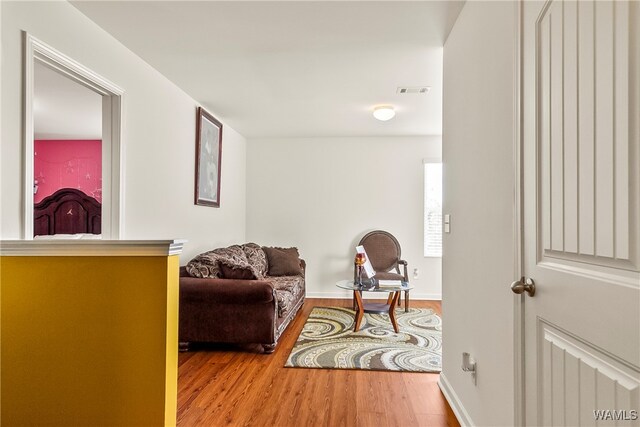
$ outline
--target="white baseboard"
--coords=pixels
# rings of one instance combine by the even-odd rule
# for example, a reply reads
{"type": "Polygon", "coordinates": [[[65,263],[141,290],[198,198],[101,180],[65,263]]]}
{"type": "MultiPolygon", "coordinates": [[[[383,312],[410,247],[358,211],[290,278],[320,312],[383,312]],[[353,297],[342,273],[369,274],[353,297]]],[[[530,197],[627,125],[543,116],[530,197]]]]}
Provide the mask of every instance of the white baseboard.
{"type": "Polygon", "coordinates": [[[468,414],[457,395],[446,378],[444,373],[440,373],[438,385],[452,409],[461,426],[468,426],[470,427],[475,425],[468,414]]]}
{"type": "Polygon", "coordinates": [[[320,298],[343,299],[352,299],[352,293],[347,291],[343,292],[338,291],[330,292],[310,292],[307,290],[305,297],[308,298],[320,298]]]}
{"type": "MultiPolygon", "coordinates": [[[[343,299],[351,299],[353,296],[351,291],[346,291],[342,292],[338,291],[328,292],[312,292],[306,291],[306,298],[320,298],[343,299]]],[[[442,300],[442,294],[436,294],[418,293],[410,292],[410,300],[442,300]]]]}

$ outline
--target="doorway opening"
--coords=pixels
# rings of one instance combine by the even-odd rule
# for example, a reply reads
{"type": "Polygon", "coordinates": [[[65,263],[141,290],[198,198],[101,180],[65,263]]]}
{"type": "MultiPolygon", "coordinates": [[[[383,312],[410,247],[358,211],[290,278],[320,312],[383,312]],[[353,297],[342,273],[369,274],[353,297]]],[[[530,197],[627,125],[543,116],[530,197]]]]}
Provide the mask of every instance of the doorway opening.
{"type": "Polygon", "coordinates": [[[37,236],[68,238],[87,238],[120,239],[123,230],[119,221],[122,216],[121,159],[121,98],[124,91],[87,68],[26,33],[25,38],[25,104],[24,231],[24,239],[30,240],[37,236]]]}

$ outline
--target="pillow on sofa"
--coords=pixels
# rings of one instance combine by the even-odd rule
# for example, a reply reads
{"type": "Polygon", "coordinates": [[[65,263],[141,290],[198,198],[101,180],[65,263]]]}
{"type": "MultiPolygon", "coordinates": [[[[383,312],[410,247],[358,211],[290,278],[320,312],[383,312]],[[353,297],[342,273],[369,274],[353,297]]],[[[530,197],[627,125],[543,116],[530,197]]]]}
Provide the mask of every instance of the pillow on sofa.
{"type": "Polygon", "coordinates": [[[245,254],[241,246],[237,245],[232,245],[226,248],[220,248],[213,251],[218,255],[219,260],[226,260],[236,265],[247,265],[247,259],[245,254]]]}
{"type": "Polygon", "coordinates": [[[191,277],[204,278],[218,278],[222,275],[220,270],[219,261],[226,260],[236,265],[245,267],[248,265],[246,256],[242,248],[237,245],[233,245],[226,248],[218,248],[208,252],[199,255],[192,259],[186,266],[186,270],[191,277]]]}
{"type": "Polygon", "coordinates": [[[222,278],[228,279],[243,280],[252,280],[256,279],[256,275],[255,275],[253,270],[248,264],[245,266],[235,264],[229,260],[221,259],[219,263],[222,278]]]}
{"type": "Polygon", "coordinates": [[[247,243],[241,246],[246,256],[248,263],[252,266],[257,279],[262,279],[267,274],[268,266],[266,255],[261,246],[254,243],[247,243]]]}
{"type": "Polygon", "coordinates": [[[297,248],[293,247],[292,248],[262,247],[267,256],[268,262],[268,274],[271,276],[287,276],[302,275],[302,269],[300,265],[299,253],[297,248]]]}
{"type": "Polygon", "coordinates": [[[219,277],[220,273],[218,260],[218,256],[213,250],[205,253],[198,255],[188,262],[185,268],[189,276],[199,278],[215,278],[219,277]]]}

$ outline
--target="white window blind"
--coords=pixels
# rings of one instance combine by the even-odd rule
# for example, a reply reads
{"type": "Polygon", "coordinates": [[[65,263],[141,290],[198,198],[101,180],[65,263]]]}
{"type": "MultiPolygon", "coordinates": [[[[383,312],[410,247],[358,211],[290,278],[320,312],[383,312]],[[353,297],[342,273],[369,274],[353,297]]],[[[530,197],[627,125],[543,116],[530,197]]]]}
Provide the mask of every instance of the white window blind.
{"type": "Polygon", "coordinates": [[[442,257],[442,163],[436,162],[425,162],[424,165],[424,204],[424,257],[442,257]]]}

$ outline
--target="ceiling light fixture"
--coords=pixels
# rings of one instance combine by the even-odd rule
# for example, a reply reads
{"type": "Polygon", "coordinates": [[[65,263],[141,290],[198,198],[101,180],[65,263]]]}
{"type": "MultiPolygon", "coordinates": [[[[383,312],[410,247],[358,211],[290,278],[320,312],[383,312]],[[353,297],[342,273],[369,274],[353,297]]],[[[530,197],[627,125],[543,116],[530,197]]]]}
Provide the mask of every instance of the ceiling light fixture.
{"type": "Polygon", "coordinates": [[[393,106],[387,105],[381,105],[383,106],[378,106],[374,108],[373,112],[373,116],[377,119],[381,121],[387,121],[391,119],[395,116],[395,111],[393,106]]]}

